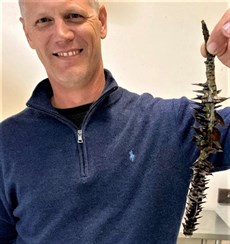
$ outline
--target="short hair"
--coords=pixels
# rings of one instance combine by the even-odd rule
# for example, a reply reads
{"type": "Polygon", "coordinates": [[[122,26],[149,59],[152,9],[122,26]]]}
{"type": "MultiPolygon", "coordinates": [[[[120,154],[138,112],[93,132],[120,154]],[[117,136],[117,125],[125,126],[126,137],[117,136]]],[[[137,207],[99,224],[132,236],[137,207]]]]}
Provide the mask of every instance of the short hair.
{"type": "Polygon", "coordinates": [[[99,9],[99,5],[100,5],[98,0],[89,0],[90,5],[96,10],[98,11],[99,9]]]}
{"type": "Polygon", "coordinates": [[[24,7],[23,0],[19,0],[19,6],[22,17],[24,12],[24,7]]]}

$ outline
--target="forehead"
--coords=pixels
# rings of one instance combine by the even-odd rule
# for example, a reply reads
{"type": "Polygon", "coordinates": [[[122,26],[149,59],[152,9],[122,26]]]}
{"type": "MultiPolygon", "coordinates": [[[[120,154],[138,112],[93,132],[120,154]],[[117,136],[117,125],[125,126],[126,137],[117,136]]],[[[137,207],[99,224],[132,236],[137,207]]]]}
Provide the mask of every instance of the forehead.
{"type": "Polygon", "coordinates": [[[92,10],[94,6],[93,6],[92,2],[95,2],[95,0],[19,0],[21,10],[21,14],[25,17],[26,16],[31,16],[32,12],[33,14],[37,13],[37,15],[40,11],[45,12],[52,10],[50,11],[63,10],[69,8],[76,8],[81,9],[87,11],[92,10]]]}
{"type": "Polygon", "coordinates": [[[66,3],[70,2],[75,3],[80,3],[78,4],[83,3],[92,4],[97,1],[95,0],[19,0],[19,4],[34,3],[54,3],[52,4],[58,3],[62,3],[66,2],[66,3]]]}
{"type": "Polygon", "coordinates": [[[95,1],[96,0],[19,0],[19,4],[22,10],[23,9],[24,9],[31,6],[31,7],[40,6],[52,6],[54,7],[60,5],[68,5],[73,4],[71,5],[88,6],[93,6],[95,1]]]}

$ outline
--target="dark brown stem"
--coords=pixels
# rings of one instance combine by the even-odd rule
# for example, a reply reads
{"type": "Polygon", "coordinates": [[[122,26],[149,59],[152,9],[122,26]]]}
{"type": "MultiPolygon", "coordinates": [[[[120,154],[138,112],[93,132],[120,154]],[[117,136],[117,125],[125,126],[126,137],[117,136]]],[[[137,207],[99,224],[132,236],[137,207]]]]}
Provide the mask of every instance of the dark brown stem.
{"type": "MultiPolygon", "coordinates": [[[[207,51],[207,58],[205,62],[206,68],[206,75],[207,81],[204,83],[195,84],[203,88],[202,90],[198,90],[199,95],[195,99],[201,101],[194,103],[196,104],[194,116],[196,122],[194,127],[197,134],[194,138],[197,144],[200,154],[196,161],[194,163],[192,168],[193,172],[188,197],[184,221],[183,225],[184,229],[183,233],[187,236],[191,236],[196,229],[204,201],[206,197],[205,191],[207,188],[208,181],[206,177],[211,174],[212,164],[208,159],[211,154],[222,151],[220,143],[220,131],[215,127],[219,124],[224,125],[224,122],[220,115],[215,111],[217,104],[225,100],[225,98],[219,98],[215,80],[215,66],[214,61],[215,57],[207,51]]],[[[202,29],[206,46],[209,36],[209,31],[204,21],[202,19],[202,29]]]]}

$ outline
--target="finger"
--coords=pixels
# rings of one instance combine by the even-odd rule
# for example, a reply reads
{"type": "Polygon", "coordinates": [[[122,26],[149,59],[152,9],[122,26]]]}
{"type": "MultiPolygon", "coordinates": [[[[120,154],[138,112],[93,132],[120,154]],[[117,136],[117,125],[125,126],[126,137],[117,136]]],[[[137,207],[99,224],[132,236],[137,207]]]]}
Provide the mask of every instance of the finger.
{"type": "MultiPolygon", "coordinates": [[[[230,36],[230,34],[228,34],[228,30],[224,29],[224,25],[223,27],[213,31],[209,39],[207,44],[207,48],[208,52],[209,52],[214,55],[220,56],[224,54],[225,53],[227,49],[230,36]]],[[[229,21],[229,25],[230,27],[230,23],[229,21]]]]}
{"type": "Polygon", "coordinates": [[[227,28],[230,28],[230,8],[223,16],[213,30],[209,38],[207,45],[207,50],[214,55],[220,56],[221,55],[225,52],[228,44],[229,37],[228,30],[230,33],[230,30],[227,28]]]}
{"type": "Polygon", "coordinates": [[[219,55],[218,57],[220,61],[228,67],[230,68],[230,57],[229,59],[230,55],[229,57],[230,51],[230,40],[229,38],[229,43],[224,54],[223,55],[219,55]]]}
{"type": "Polygon", "coordinates": [[[228,22],[224,25],[222,29],[223,35],[224,35],[228,38],[230,38],[230,21],[228,22]]]}
{"type": "Polygon", "coordinates": [[[207,51],[205,45],[205,43],[203,43],[200,48],[201,55],[204,57],[207,57],[207,51]]]}

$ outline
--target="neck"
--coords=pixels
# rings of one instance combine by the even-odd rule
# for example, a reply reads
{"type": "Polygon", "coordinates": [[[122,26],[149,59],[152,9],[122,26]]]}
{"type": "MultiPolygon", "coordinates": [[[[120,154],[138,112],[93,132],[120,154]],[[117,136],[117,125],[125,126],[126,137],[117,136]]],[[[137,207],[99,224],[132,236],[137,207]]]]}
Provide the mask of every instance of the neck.
{"type": "Polygon", "coordinates": [[[53,94],[54,94],[51,100],[52,105],[56,108],[71,108],[80,106],[86,104],[95,102],[101,95],[103,90],[105,86],[105,81],[104,70],[101,71],[94,79],[88,82],[87,83],[86,81],[84,86],[73,87],[67,88],[69,87],[64,87],[59,84],[50,82],[53,90],[53,94]]]}

